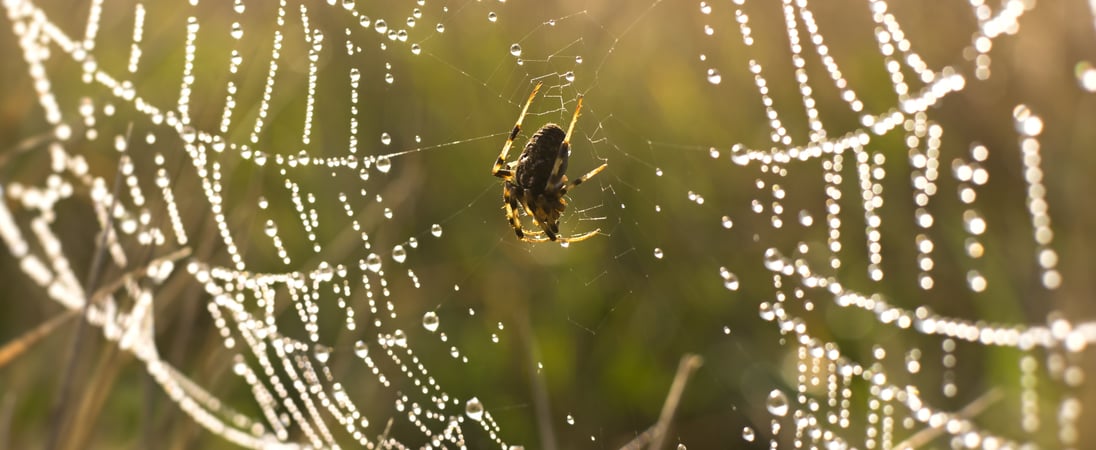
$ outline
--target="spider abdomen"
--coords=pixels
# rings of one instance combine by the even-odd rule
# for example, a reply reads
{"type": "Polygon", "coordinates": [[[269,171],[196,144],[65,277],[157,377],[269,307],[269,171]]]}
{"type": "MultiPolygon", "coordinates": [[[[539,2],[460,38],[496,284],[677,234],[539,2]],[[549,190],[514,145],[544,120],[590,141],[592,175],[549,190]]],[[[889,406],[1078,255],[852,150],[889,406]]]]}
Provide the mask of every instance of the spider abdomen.
{"type": "Polygon", "coordinates": [[[548,183],[558,156],[560,163],[558,175],[561,179],[567,168],[569,149],[560,149],[567,134],[558,125],[549,123],[545,125],[533,134],[519,157],[515,173],[516,182],[519,186],[535,195],[543,193],[547,187],[548,183]]]}

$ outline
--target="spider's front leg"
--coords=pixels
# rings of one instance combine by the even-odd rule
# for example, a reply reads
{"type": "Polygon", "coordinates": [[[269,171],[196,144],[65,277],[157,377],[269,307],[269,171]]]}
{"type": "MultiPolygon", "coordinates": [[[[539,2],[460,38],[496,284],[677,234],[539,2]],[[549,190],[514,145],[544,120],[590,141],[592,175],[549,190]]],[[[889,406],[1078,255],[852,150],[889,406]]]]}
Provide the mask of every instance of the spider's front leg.
{"type": "Polygon", "coordinates": [[[538,83],[530,94],[514,126],[497,159],[492,168],[492,175],[501,178],[508,178],[512,176],[513,172],[507,165],[506,160],[508,153],[512,146],[514,140],[520,132],[522,123],[534,98],[540,89],[543,83],[538,83]]]}

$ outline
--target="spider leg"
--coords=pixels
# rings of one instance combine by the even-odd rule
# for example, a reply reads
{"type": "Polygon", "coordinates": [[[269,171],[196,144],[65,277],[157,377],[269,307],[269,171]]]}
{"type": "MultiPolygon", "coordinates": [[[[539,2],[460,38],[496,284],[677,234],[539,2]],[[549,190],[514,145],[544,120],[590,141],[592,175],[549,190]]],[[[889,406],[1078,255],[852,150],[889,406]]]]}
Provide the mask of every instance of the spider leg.
{"type": "Polygon", "coordinates": [[[560,190],[560,195],[564,194],[572,188],[578,186],[599,173],[607,167],[607,163],[603,163],[603,164],[580,177],[570,182],[563,186],[560,190]]]}
{"type": "Polygon", "coordinates": [[[560,185],[563,176],[562,169],[563,163],[569,155],[569,151],[570,147],[569,143],[574,127],[581,112],[583,97],[580,95],[577,100],[577,104],[563,141],[561,144],[550,175],[545,188],[551,189],[551,187],[560,185]]]}
{"type": "Polygon", "coordinates": [[[559,237],[557,240],[561,243],[567,244],[571,243],[580,242],[588,239],[599,233],[600,228],[582,234],[576,235],[569,237],[559,237]]]}
{"type": "Polygon", "coordinates": [[[514,140],[520,132],[522,123],[533,100],[543,84],[542,82],[536,85],[530,94],[517,120],[515,125],[503,147],[498,158],[494,164],[492,170],[492,175],[502,178],[504,178],[512,175],[512,171],[503,167],[506,165],[506,158],[509,151],[512,146],[514,140]]]}
{"type": "Polygon", "coordinates": [[[509,183],[507,182],[504,188],[504,207],[507,218],[517,237],[523,239],[526,237],[522,227],[518,213],[519,204],[514,194],[513,189],[509,183]]]}
{"type": "Polygon", "coordinates": [[[521,239],[523,242],[534,243],[553,242],[552,241],[564,244],[577,243],[588,239],[599,233],[600,229],[596,229],[592,231],[568,237],[564,237],[560,236],[552,239],[538,235],[527,235],[521,239]]]}

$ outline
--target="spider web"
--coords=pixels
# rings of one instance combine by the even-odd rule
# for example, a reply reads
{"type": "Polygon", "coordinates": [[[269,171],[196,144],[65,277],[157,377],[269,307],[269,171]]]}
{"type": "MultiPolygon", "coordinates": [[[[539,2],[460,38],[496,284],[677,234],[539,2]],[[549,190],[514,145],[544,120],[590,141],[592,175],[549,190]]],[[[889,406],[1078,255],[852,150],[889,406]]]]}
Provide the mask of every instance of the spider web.
{"type": "MultiPolygon", "coordinates": [[[[1094,113],[1093,4],[1022,1],[933,5],[862,2],[653,2],[634,5],[538,5],[498,2],[160,3],[94,1],[79,7],[24,0],[6,0],[9,65],[4,102],[20,119],[5,129],[0,166],[0,237],[11,255],[4,274],[34,294],[4,304],[9,318],[32,302],[52,303],[78,313],[113,346],[132,354],[181,415],[163,420],[197,423],[220,441],[247,447],[617,448],[655,425],[681,355],[699,353],[705,364],[689,383],[667,442],[702,448],[750,445],[769,448],[1072,447],[1091,440],[1082,413],[1096,401],[1085,382],[1096,332],[1091,301],[1088,200],[1094,113]],[[608,169],[572,191],[560,226],[566,236],[600,228],[598,237],[568,246],[520,243],[502,217],[500,185],[487,171],[533,85],[544,82],[515,147],[546,122],[566,124],[580,94],[585,102],[572,139],[571,177],[608,162],[608,169]]],[[[55,362],[45,350],[31,356],[55,362]]]]}

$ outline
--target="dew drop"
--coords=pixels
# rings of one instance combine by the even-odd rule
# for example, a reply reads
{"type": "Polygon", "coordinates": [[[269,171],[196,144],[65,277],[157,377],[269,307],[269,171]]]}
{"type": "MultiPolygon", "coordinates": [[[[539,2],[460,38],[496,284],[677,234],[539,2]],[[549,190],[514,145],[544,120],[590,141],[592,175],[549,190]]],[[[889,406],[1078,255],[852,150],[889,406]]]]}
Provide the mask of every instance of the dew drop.
{"type": "Polygon", "coordinates": [[[569,413],[566,417],[566,421],[568,424],[569,425],[574,425],[575,421],[573,416],[570,414],[569,413]]]}
{"type": "Polygon", "coordinates": [[[657,176],[661,177],[663,174],[663,172],[661,168],[656,168],[655,172],[656,176],[657,176]]]}
{"type": "Polygon", "coordinates": [[[654,257],[657,259],[662,259],[664,255],[662,250],[659,248],[655,248],[653,252],[654,257]]]}
{"type": "Polygon", "coordinates": [[[743,439],[748,442],[754,442],[755,438],[755,432],[751,427],[747,426],[743,427],[742,434],[743,439]]]}
{"type": "Polygon", "coordinates": [[[402,263],[406,261],[407,256],[407,252],[402,245],[396,245],[393,249],[392,254],[393,260],[398,263],[402,263]]]}
{"type": "Polygon", "coordinates": [[[569,71],[564,74],[564,78],[569,82],[574,82],[575,76],[574,72],[573,71],[569,71]]]}
{"type": "Polygon", "coordinates": [[[424,314],[422,321],[423,326],[427,331],[434,332],[438,329],[439,325],[439,319],[435,311],[430,311],[424,314]]]}
{"type": "Polygon", "coordinates": [[[371,19],[367,16],[362,14],[359,18],[359,23],[361,27],[368,28],[371,24],[371,19]]]}
{"type": "Polygon", "coordinates": [[[356,355],[360,358],[366,358],[369,354],[367,342],[360,340],[356,341],[354,350],[356,355]]]}
{"type": "Polygon", "coordinates": [[[583,58],[580,54],[579,56],[576,56],[575,59],[576,64],[582,64],[583,62],[583,58]]]}
{"type": "Polygon", "coordinates": [[[711,68],[707,70],[707,79],[710,84],[717,85],[721,83],[722,79],[720,72],[717,69],[711,68]]]}
{"type": "Polygon", "coordinates": [[[276,224],[273,220],[267,220],[265,227],[265,232],[267,236],[272,237],[276,236],[278,231],[276,224]]]}
{"type": "Polygon", "coordinates": [[[739,286],[739,280],[735,274],[724,267],[720,267],[720,274],[724,282],[724,287],[729,290],[734,291],[738,290],[739,286]]]}
{"type": "Polygon", "coordinates": [[[321,363],[326,363],[329,359],[331,352],[331,348],[326,346],[320,345],[316,345],[314,349],[314,355],[317,361],[321,363]]]}
{"type": "Polygon", "coordinates": [[[390,145],[391,141],[391,135],[387,132],[383,132],[380,139],[381,139],[382,144],[386,146],[390,145]]]}
{"type": "Polygon", "coordinates": [[[721,221],[722,226],[726,229],[730,229],[733,227],[733,223],[732,219],[728,216],[722,216],[721,221]]]}
{"type": "Polygon", "coordinates": [[[390,159],[387,155],[382,155],[376,159],[376,167],[380,172],[385,173],[389,172],[392,164],[390,159]]]}
{"type": "Polygon", "coordinates": [[[496,13],[492,12],[489,12],[488,16],[488,20],[493,23],[497,21],[497,17],[496,13]]]}
{"type": "Polygon", "coordinates": [[[475,396],[466,402],[465,408],[465,412],[468,417],[473,420],[477,421],[481,421],[483,417],[484,409],[482,404],[475,396]]]}
{"type": "Polygon", "coordinates": [[[811,226],[813,223],[813,218],[810,213],[806,210],[801,210],[799,214],[799,221],[802,226],[807,227],[811,226]]]}
{"type": "Polygon", "coordinates": [[[431,228],[431,234],[435,237],[441,237],[443,233],[443,230],[440,224],[433,224],[431,228]]]}
{"type": "Polygon", "coordinates": [[[701,13],[707,15],[711,13],[711,5],[710,5],[706,2],[700,2],[700,9],[701,13]]]}
{"type": "Polygon", "coordinates": [[[381,259],[378,255],[374,253],[370,253],[367,257],[366,261],[366,265],[367,269],[376,273],[380,271],[382,266],[381,259]]]}
{"type": "Polygon", "coordinates": [[[383,34],[387,32],[388,28],[386,23],[383,19],[379,19],[374,22],[374,29],[379,33],[383,34]]]}
{"type": "Polygon", "coordinates": [[[438,33],[444,33],[445,31],[445,25],[441,23],[438,23],[435,28],[438,33]]]}
{"type": "Polygon", "coordinates": [[[510,46],[510,47],[509,51],[511,55],[515,56],[520,56],[522,53],[522,49],[520,45],[516,43],[515,43],[510,46]]]}
{"type": "Polygon", "coordinates": [[[785,393],[778,389],[774,389],[769,394],[766,400],[766,408],[773,416],[783,417],[788,413],[789,407],[788,399],[785,393]]]}
{"type": "Polygon", "coordinates": [[[347,10],[353,10],[355,6],[355,1],[353,0],[343,0],[342,3],[342,7],[347,10]]]}
{"type": "Polygon", "coordinates": [[[390,73],[386,73],[385,78],[385,82],[388,84],[393,84],[394,82],[394,75],[393,75],[390,73]]]}
{"type": "Polygon", "coordinates": [[[421,54],[421,47],[417,43],[411,45],[411,50],[412,54],[417,55],[421,54]]]}
{"type": "Polygon", "coordinates": [[[407,337],[405,332],[401,329],[396,329],[393,335],[394,341],[395,346],[406,348],[408,343],[407,342],[407,337]]]}
{"type": "Polygon", "coordinates": [[[783,257],[777,249],[773,248],[768,248],[764,253],[764,264],[767,269],[776,272],[782,271],[785,264],[783,257]]]}

